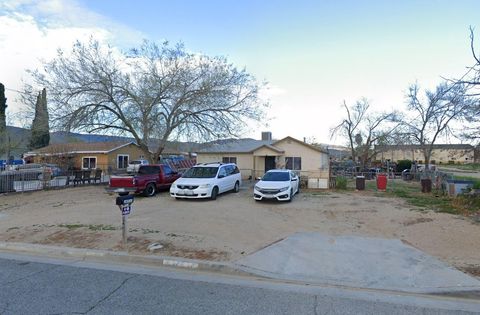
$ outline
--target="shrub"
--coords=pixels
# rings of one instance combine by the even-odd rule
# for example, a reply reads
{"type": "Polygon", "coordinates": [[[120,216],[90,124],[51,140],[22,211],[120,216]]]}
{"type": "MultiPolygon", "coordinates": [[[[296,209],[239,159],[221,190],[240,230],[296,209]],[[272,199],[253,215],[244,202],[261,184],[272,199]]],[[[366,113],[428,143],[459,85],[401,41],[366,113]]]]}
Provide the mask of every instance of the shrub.
{"type": "Polygon", "coordinates": [[[397,164],[396,169],[397,172],[401,172],[406,169],[410,169],[412,164],[412,161],[410,160],[399,160],[397,164]]]}
{"type": "Polygon", "coordinates": [[[480,189],[480,180],[476,180],[478,181],[475,181],[472,188],[475,189],[480,189]]]}
{"type": "Polygon", "coordinates": [[[341,176],[336,178],[336,189],[340,189],[345,190],[347,189],[347,178],[341,176]]]}

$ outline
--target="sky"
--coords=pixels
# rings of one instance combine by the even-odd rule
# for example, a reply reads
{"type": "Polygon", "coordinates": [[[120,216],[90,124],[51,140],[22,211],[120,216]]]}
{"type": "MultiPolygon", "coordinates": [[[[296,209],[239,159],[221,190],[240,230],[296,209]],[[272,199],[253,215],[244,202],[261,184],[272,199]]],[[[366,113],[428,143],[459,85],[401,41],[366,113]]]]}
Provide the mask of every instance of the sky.
{"type": "Polygon", "coordinates": [[[190,1],[62,0],[1,0],[0,5],[0,81],[6,85],[10,116],[22,109],[15,90],[20,90],[26,69],[39,68],[41,60],[52,58],[58,48],[69,48],[75,39],[85,40],[91,36],[124,50],[137,46],[144,39],[158,41],[183,42],[188,50],[213,56],[226,56],[236,67],[245,68],[259,80],[268,82],[268,89],[261,93],[270,103],[266,125],[252,128],[242,135],[258,139],[262,131],[271,131],[275,139],[292,136],[298,139],[306,138],[324,143],[346,144],[344,138],[330,138],[330,130],[343,119],[345,113],[341,106],[344,101],[349,105],[363,97],[368,98],[374,111],[405,110],[405,90],[415,81],[425,88],[434,88],[443,78],[459,78],[474,61],[470,51],[469,26],[477,27],[476,35],[480,39],[480,1],[387,1],[357,1],[297,0],[293,1],[215,0],[190,1]]]}

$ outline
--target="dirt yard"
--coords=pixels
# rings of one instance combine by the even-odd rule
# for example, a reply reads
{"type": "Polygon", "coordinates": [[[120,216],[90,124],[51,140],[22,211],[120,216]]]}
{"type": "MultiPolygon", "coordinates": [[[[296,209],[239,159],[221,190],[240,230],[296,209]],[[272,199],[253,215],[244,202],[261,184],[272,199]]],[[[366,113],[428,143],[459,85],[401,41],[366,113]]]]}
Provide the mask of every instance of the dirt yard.
{"type": "MultiPolygon", "coordinates": [[[[232,193],[221,195],[216,201],[204,200],[174,200],[165,191],[152,198],[137,197],[133,205],[133,212],[128,218],[128,252],[150,254],[146,246],[156,242],[165,246],[154,254],[222,261],[234,260],[266,246],[296,232],[316,232],[335,235],[357,235],[399,239],[473,275],[480,269],[480,225],[464,217],[415,209],[407,205],[401,199],[378,197],[371,192],[303,192],[290,203],[264,202],[255,202],[251,196],[251,187],[244,186],[238,194],[232,193]]],[[[115,195],[106,194],[102,185],[18,194],[0,195],[0,241],[33,243],[112,250],[121,249],[121,212],[114,204],[115,195]]]]}

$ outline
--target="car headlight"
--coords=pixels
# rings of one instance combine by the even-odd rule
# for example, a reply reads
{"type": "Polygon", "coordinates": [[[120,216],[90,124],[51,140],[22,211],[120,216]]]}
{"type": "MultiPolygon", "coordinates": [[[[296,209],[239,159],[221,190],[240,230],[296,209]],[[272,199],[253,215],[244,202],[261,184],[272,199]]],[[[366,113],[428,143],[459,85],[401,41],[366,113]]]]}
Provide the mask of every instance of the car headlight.
{"type": "Polygon", "coordinates": [[[254,188],[256,190],[260,190],[261,188],[259,186],[255,185],[254,188]]]}
{"type": "Polygon", "coordinates": [[[208,188],[212,185],[208,184],[203,184],[198,186],[200,187],[198,188],[208,188]]]}
{"type": "Polygon", "coordinates": [[[176,184],[173,184],[172,183],[171,188],[176,189],[177,188],[176,184]]]}
{"type": "Polygon", "coordinates": [[[280,192],[287,191],[289,189],[288,185],[287,187],[283,187],[279,189],[280,192]]]}

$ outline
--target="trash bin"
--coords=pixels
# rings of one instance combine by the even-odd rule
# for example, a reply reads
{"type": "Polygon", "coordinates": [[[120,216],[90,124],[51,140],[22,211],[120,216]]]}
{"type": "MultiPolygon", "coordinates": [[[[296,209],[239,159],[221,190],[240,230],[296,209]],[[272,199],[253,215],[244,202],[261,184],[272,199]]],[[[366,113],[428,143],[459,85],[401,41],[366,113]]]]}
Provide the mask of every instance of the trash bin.
{"type": "Polygon", "coordinates": [[[357,176],[356,179],[356,189],[359,190],[365,190],[365,176],[357,176]]]}
{"type": "Polygon", "coordinates": [[[427,179],[421,179],[422,194],[423,193],[430,193],[432,189],[432,180],[429,178],[425,178],[427,179]]]}
{"type": "Polygon", "coordinates": [[[377,174],[377,178],[376,180],[377,186],[377,190],[385,191],[387,186],[387,175],[382,173],[383,174],[377,174]]]}

